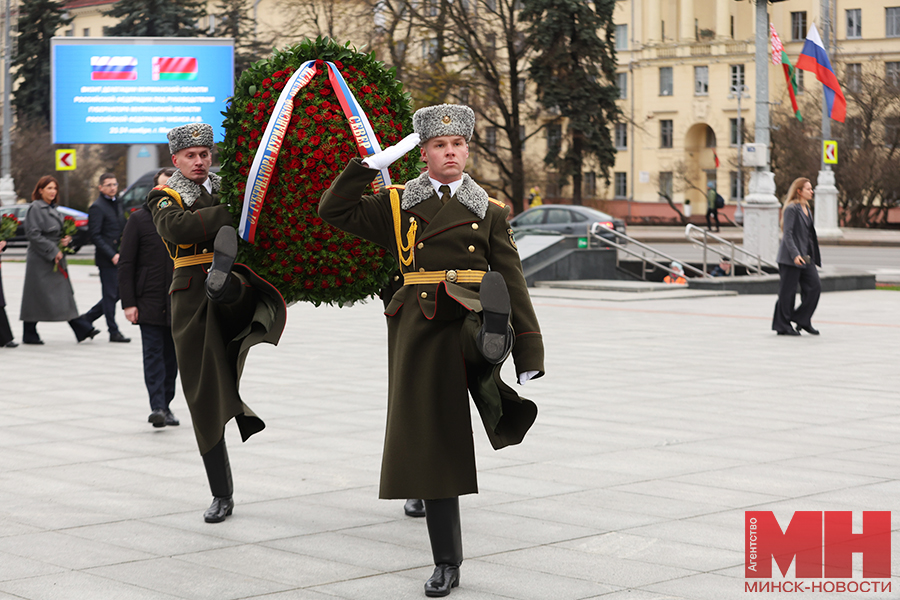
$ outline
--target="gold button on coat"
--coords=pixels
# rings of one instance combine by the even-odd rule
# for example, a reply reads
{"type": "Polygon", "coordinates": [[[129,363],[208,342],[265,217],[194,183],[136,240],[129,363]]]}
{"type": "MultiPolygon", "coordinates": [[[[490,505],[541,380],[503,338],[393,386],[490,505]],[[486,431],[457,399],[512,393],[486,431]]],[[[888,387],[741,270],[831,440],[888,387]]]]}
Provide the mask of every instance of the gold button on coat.
{"type": "Polygon", "coordinates": [[[420,267],[419,270],[419,272],[425,272],[425,268],[424,267],[420,267]]]}
{"type": "Polygon", "coordinates": [[[423,249],[424,245],[421,241],[420,243],[417,244],[417,248],[419,249],[423,249]]]}
{"type": "Polygon", "coordinates": [[[398,281],[400,277],[398,276],[400,275],[395,275],[394,277],[394,281],[398,281]]]}
{"type": "Polygon", "coordinates": [[[479,227],[477,223],[472,223],[472,228],[473,230],[477,230],[479,227]]]}
{"type": "Polygon", "coordinates": [[[422,291],[421,296],[423,299],[427,298],[428,295],[427,292],[423,292],[422,291]]]}
{"type": "Polygon", "coordinates": [[[475,252],[475,247],[472,245],[471,244],[468,248],[468,251],[471,253],[475,252]]]}
{"type": "Polygon", "coordinates": [[[204,253],[208,253],[208,249],[205,248],[201,251],[204,253]]]}

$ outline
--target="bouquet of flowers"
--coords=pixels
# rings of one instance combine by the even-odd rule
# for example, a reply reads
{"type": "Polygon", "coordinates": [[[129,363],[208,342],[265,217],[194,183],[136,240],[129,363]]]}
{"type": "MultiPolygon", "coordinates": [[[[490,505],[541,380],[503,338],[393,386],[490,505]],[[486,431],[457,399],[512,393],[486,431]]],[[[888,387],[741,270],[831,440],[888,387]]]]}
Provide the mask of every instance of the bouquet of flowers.
{"type": "Polygon", "coordinates": [[[0,219],[0,241],[6,240],[14,236],[20,223],[16,217],[10,214],[4,214],[0,219]]]}
{"type": "MultiPolygon", "coordinates": [[[[307,61],[316,60],[317,73],[297,93],[256,226],[254,244],[241,243],[238,258],[278,289],[288,303],[303,301],[341,305],[377,295],[396,266],[392,256],[380,247],[330,226],[317,215],[319,199],[352,157],[359,155],[350,124],[330,78],[328,61],[341,75],[367,117],[382,150],[412,132],[410,100],[391,71],[373,57],[322,37],[273,53],[272,57],[255,63],[241,75],[224,119],[225,141],[219,145],[223,180],[221,196],[239,222],[250,168],[279,96],[294,72],[307,61]]],[[[390,167],[393,183],[404,183],[418,175],[418,154],[410,153],[390,167]]]]}
{"type": "MultiPolygon", "coordinates": [[[[76,223],[74,218],[70,216],[65,216],[62,229],[61,238],[68,236],[73,237],[77,231],[76,223]]],[[[70,244],[64,247],[60,242],[58,247],[63,254],[70,254],[75,253],[70,244]]],[[[59,263],[55,263],[53,268],[53,272],[57,271],[59,267],[59,263]]]]}

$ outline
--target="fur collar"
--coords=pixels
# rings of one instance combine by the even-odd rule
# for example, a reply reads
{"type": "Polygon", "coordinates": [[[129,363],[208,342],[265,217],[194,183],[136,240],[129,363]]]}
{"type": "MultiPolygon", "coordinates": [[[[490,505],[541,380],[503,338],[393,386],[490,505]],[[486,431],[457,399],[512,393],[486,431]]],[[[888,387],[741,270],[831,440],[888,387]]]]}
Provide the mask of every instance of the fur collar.
{"type": "MultiPolygon", "coordinates": [[[[185,177],[179,169],[166,183],[166,186],[177,192],[186,206],[192,206],[195,201],[199,198],[204,188],[200,185],[185,177]]],[[[221,177],[213,173],[209,173],[209,178],[212,185],[212,190],[213,194],[217,193],[221,186],[221,177]]]]}
{"type": "MultiPolygon", "coordinates": [[[[454,197],[465,207],[482,220],[486,215],[489,199],[487,192],[471,179],[470,175],[463,173],[462,182],[454,197]]],[[[407,210],[429,198],[435,191],[426,171],[417,178],[406,183],[401,204],[402,210],[407,210]]]]}

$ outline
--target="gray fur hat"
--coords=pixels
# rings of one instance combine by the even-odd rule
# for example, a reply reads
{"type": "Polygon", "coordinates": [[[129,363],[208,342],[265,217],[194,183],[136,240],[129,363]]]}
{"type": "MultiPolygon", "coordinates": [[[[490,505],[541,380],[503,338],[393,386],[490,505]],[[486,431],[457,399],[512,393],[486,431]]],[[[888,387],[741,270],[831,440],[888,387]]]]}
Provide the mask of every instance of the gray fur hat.
{"type": "Polygon", "coordinates": [[[211,148],[214,144],[213,129],[211,125],[204,123],[190,123],[172,129],[167,133],[170,153],[174,155],[181,150],[186,148],[202,146],[211,148]]]}
{"type": "Polygon", "coordinates": [[[420,145],[432,138],[442,136],[462,136],[469,142],[473,134],[475,119],[474,111],[470,107],[463,105],[443,104],[422,108],[415,112],[413,118],[413,130],[420,135],[420,145]]]}

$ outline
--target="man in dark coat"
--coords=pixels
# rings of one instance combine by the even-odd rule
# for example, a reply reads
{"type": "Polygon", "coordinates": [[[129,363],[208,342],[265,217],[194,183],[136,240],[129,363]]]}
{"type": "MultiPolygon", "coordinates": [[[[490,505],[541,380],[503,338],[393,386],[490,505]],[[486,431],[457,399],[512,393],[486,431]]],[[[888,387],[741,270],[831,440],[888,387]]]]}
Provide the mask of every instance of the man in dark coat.
{"type": "Polygon", "coordinates": [[[126,319],[140,327],[143,356],[144,377],[149,396],[151,411],[148,421],[155,427],[176,426],[181,424],[170,410],[170,404],[174,397],[177,372],[177,362],[171,328],[171,304],[168,291],[172,282],[173,262],[164,243],[157,232],[148,205],[144,205],[129,216],[122,237],[118,265],[118,279],[121,300],[126,319]]]}
{"type": "Polygon", "coordinates": [[[396,281],[401,284],[387,305],[389,368],[389,397],[380,489],[380,498],[424,498],[426,519],[436,568],[424,588],[427,596],[446,596],[458,583],[462,551],[458,496],[478,492],[468,395],[472,395],[494,448],[519,443],[536,417],[537,409],[500,380],[500,367],[511,349],[520,383],[544,374],[542,338],[527,288],[505,205],[493,199],[464,172],[475,114],[466,106],[441,105],[417,110],[413,120],[415,133],[394,147],[360,161],[354,158],[321,199],[318,214],[332,225],[388,248],[402,267],[396,281]],[[379,172],[420,142],[421,156],[429,170],[403,186],[390,186],[371,195],[370,185],[379,172]]]}
{"type": "Polygon", "coordinates": [[[165,184],[152,190],[148,196],[148,203],[158,232],[165,242],[175,267],[170,289],[172,330],[185,398],[191,414],[198,446],[204,462],[214,501],[204,515],[206,522],[222,522],[233,510],[233,483],[224,437],[225,424],[234,417],[244,441],[266,426],[243,402],[238,390],[238,384],[249,347],[261,342],[278,344],[286,319],[286,306],[279,292],[244,265],[234,264],[237,248],[237,239],[228,207],[217,199],[221,178],[209,172],[214,132],[209,124],[195,123],[171,129],[168,136],[173,163],[178,170],[165,184]]]}
{"type": "Polygon", "coordinates": [[[119,299],[118,274],[117,265],[120,257],[119,246],[125,222],[121,203],[116,196],[118,186],[115,174],[105,172],[99,179],[99,195],[89,209],[89,230],[91,239],[95,247],[95,262],[99,270],[102,289],[102,299],[82,316],[91,323],[104,314],[110,335],[110,342],[131,342],[130,338],[125,337],[120,331],[115,319],[116,304],[119,299]]]}

